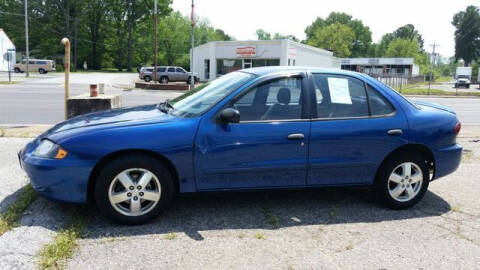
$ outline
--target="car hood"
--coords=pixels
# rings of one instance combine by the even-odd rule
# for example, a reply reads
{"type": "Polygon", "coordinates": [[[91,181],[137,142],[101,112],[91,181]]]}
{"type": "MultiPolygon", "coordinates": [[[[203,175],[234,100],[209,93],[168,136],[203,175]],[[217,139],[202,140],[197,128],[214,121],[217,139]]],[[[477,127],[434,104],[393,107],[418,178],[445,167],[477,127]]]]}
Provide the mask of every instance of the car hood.
{"type": "Polygon", "coordinates": [[[151,121],[160,122],[170,121],[176,118],[176,117],[164,113],[157,109],[155,105],[145,105],[143,106],[129,107],[99,112],[91,113],[75,117],[56,125],[43,134],[42,138],[55,133],[69,130],[81,128],[98,126],[99,127],[107,125],[127,125],[131,124],[151,121]]]}
{"type": "Polygon", "coordinates": [[[452,114],[456,114],[456,112],[452,109],[446,106],[444,106],[440,104],[432,102],[420,101],[414,101],[413,103],[421,107],[424,106],[437,109],[440,110],[446,111],[452,113],[452,114]]]}

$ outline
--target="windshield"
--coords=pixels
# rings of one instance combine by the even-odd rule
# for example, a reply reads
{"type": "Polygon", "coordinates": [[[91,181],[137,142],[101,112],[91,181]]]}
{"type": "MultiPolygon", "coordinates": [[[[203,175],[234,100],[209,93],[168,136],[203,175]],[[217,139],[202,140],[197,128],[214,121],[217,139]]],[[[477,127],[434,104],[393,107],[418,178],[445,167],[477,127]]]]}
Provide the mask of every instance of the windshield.
{"type": "Polygon", "coordinates": [[[173,106],[173,110],[171,110],[171,114],[184,117],[193,117],[201,114],[232,92],[252,79],[256,75],[242,72],[232,72],[217,79],[206,83],[172,101],[173,106]]]}
{"type": "Polygon", "coordinates": [[[467,75],[459,75],[458,78],[461,79],[469,79],[469,76],[467,75]]]}

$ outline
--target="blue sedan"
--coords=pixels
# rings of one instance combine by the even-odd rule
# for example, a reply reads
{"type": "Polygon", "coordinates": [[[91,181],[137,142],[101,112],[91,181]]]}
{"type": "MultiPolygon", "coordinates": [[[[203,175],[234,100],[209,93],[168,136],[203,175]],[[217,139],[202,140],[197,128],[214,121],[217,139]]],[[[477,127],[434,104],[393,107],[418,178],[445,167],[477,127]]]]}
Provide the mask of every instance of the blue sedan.
{"type": "Polygon", "coordinates": [[[455,171],[461,160],[462,147],[455,142],[461,126],[454,111],[438,104],[410,102],[398,93],[380,82],[366,75],[347,71],[292,67],[264,67],[233,72],[205,84],[171,102],[86,114],[58,124],[28,144],[19,153],[21,166],[27,173],[35,190],[45,197],[58,201],[80,203],[94,201],[104,215],[121,223],[134,224],[145,223],[159,215],[178,193],[237,190],[365,185],[372,186],[375,193],[387,206],[397,209],[409,208],[424,196],[430,182],[455,171]]]}

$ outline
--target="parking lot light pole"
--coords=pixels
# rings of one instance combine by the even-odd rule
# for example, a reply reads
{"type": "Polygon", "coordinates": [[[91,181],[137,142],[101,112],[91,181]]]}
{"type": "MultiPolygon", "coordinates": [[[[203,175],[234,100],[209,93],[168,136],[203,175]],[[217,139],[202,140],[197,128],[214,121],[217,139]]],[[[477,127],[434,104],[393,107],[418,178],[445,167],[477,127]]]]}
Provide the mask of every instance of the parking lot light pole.
{"type": "Polygon", "coordinates": [[[25,30],[26,54],[26,77],[29,77],[29,40],[28,21],[28,0],[24,0],[24,4],[25,20],[25,30]]]}
{"type": "Polygon", "coordinates": [[[194,69],[194,61],[193,56],[194,58],[194,51],[193,53],[194,47],[194,24],[195,26],[194,17],[194,0],[192,0],[191,8],[191,42],[190,69],[190,81],[191,89],[193,89],[194,88],[195,78],[193,71],[194,69]]]}
{"type": "Polygon", "coordinates": [[[70,67],[70,43],[69,39],[65,37],[66,38],[63,38],[61,42],[65,47],[64,65],[65,81],[64,85],[65,89],[64,105],[65,111],[65,120],[69,119],[68,118],[67,103],[69,96],[70,85],[69,83],[70,67]]]}
{"type": "Polygon", "coordinates": [[[157,32],[158,12],[158,0],[155,0],[154,3],[154,28],[153,26],[154,34],[154,64],[153,79],[155,84],[158,80],[157,75],[157,68],[158,62],[157,58],[158,50],[158,36],[157,32]]]}

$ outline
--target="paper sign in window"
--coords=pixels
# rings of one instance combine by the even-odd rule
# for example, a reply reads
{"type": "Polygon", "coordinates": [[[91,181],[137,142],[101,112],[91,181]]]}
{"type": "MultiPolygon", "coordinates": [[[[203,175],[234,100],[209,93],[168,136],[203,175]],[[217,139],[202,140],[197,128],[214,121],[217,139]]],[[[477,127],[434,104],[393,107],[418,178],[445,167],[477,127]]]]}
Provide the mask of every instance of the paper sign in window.
{"type": "Polygon", "coordinates": [[[350,95],[348,79],[336,78],[328,78],[328,82],[330,95],[331,99],[331,103],[346,104],[352,104],[351,96],[350,95]]]}

